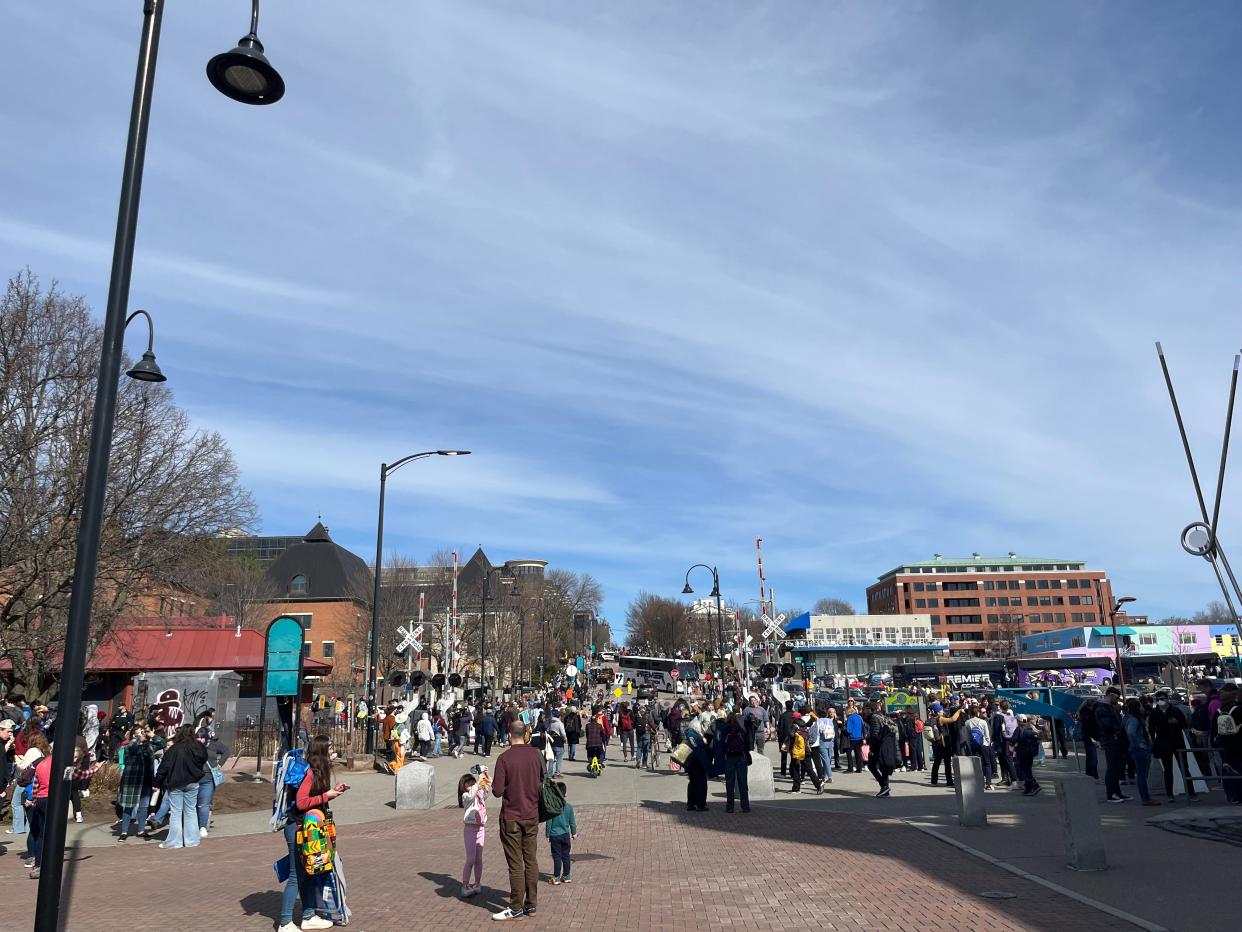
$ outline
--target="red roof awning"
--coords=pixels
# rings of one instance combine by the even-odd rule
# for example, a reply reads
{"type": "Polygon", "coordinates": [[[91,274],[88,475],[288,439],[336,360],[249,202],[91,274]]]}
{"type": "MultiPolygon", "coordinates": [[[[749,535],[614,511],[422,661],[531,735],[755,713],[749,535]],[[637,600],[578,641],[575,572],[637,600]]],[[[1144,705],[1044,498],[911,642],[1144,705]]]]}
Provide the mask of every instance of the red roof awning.
{"type": "MultiPolygon", "coordinates": [[[[161,626],[157,628],[123,628],[112,631],[99,646],[88,662],[87,669],[92,672],[142,672],[208,670],[234,670],[240,672],[261,672],[264,665],[265,638],[262,633],[253,629],[218,628],[202,629],[161,626]]],[[[305,675],[322,676],[331,673],[332,665],[306,657],[303,662],[305,675]]]]}

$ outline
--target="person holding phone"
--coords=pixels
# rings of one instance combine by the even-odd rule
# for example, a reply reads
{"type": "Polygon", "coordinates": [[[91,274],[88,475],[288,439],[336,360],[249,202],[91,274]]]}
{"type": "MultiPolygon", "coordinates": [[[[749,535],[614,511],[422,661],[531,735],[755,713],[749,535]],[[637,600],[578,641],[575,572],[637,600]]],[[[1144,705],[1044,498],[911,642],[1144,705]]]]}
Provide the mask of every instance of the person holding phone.
{"type": "Polygon", "coordinates": [[[306,813],[314,809],[321,809],[328,816],[328,804],[351,788],[345,783],[332,784],[331,740],[325,735],[317,735],[311,739],[307,753],[308,770],[298,790],[284,829],[290,860],[290,871],[282,896],[279,932],[298,932],[299,926],[293,923],[294,902],[300,898],[302,905],[301,930],[333,928],[333,922],[316,913],[321,904],[323,888],[327,880],[328,874],[306,875],[296,836],[306,813]]]}

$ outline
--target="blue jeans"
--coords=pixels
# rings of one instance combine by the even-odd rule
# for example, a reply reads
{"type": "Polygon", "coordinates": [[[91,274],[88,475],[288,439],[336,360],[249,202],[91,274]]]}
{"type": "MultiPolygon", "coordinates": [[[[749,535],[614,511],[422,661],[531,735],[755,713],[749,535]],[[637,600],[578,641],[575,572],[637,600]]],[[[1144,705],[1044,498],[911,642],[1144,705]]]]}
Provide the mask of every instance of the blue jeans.
{"type": "Polygon", "coordinates": [[[199,791],[199,783],[193,783],[166,792],[170,802],[170,816],[168,833],[164,843],[164,849],[198,846],[200,838],[198,828],[197,802],[199,791]]]}
{"type": "Polygon", "coordinates": [[[157,808],[153,817],[157,826],[163,824],[168,818],[171,805],[171,799],[169,791],[165,790],[161,796],[161,803],[157,808]]]}
{"type": "Polygon", "coordinates": [[[198,827],[205,830],[208,826],[211,812],[211,807],[216,787],[212,772],[209,768],[205,776],[198,784],[197,811],[198,827]]]}
{"type": "Polygon", "coordinates": [[[295,815],[285,827],[284,832],[290,859],[290,873],[282,894],[281,906],[280,925],[292,923],[295,900],[300,898],[302,902],[302,919],[308,919],[315,916],[317,908],[322,900],[322,889],[327,877],[326,873],[308,877],[304,872],[302,859],[297,843],[297,833],[301,825],[301,818],[295,815]]]}
{"type": "Polygon", "coordinates": [[[819,749],[823,766],[823,778],[829,781],[832,777],[832,763],[834,752],[835,739],[821,739],[820,747],[819,749]]]}
{"type": "Polygon", "coordinates": [[[568,759],[573,762],[576,758],[576,752],[578,743],[575,739],[568,744],[568,759]]]}
{"type": "Polygon", "coordinates": [[[34,859],[34,866],[38,868],[41,864],[42,851],[47,812],[47,798],[35,799],[35,804],[28,813],[30,825],[27,848],[34,859]]]}
{"type": "Polygon", "coordinates": [[[561,745],[553,748],[554,754],[554,772],[557,776],[561,774],[565,751],[565,746],[561,745]]]}
{"type": "Polygon", "coordinates": [[[647,767],[650,752],[652,743],[652,737],[645,733],[638,737],[638,748],[637,752],[640,766],[644,768],[647,767]]]}
{"type": "Polygon", "coordinates": [[[139,832],[144,831],[150,807],[150,792],[148,791],[141,795],[139,802],[132,810],[127,810],[123,815],[121,831],[121,835],[128,835],[131,823],[135,824],[139,832]]]}
{"type": "Polygon", "coordinates": [[[740,797],[741,809],[748,812],[750,808],[748,790],[748,774],[747,755],[744,753],[739,755],[726,755],[724,764],[725,768],[726,794],[726,812],[733,812],[735,795],[740,797]]]}
{"type": "Polygon", "coordinates": [[[21,795],[20,788],[13,786],[12,812],[13,816],[12,821],[13,834],[23,834],[27,832],[28,828],[28,819],[21,795]]]}

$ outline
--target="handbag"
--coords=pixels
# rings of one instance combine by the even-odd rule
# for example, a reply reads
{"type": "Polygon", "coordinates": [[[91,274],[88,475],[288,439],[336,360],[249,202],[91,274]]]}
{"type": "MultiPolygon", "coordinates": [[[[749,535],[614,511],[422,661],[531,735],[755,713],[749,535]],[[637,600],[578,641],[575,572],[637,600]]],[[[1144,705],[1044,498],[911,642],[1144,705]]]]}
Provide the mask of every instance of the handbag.
{"type": "Polygon", "coordinates": [[[682,742],[671,752],[671,757],[679,764],[684,765],[694,751],[687,742],[682,742]]]}
{"type": "Polygon", "coordinates": [[[214,785],[217,787],[221,786],[225,781],[225,777],[223,773],[222,768],[217,765],[211,765],[210,768],[214,785]]]}

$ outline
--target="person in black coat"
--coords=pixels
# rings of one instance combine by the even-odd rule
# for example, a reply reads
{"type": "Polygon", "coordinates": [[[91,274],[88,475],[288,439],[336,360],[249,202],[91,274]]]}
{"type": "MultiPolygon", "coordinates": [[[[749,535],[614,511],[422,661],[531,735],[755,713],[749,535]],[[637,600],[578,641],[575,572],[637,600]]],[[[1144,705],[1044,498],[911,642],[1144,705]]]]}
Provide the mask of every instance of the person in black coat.
{"type": "Polygon", "coordinates": [[[1177,750],[1185,747],[1185,733],[1189,726],[1188,720],[1180,708],[1170,702],[1168,692],[1162,690],[1156,694],[1156,701],[1147,718],[1152,745],[1152,755],[1160,761],[1163,772],[1166,796],[1169,802],[1175,801],[1173,770],[1175,756],[1179,758],[1176,765],[1181,768],[1189,800],[1197,799],[1193,784],[1186,770],[1185,755],[1176,754],[1177,750]]]}

